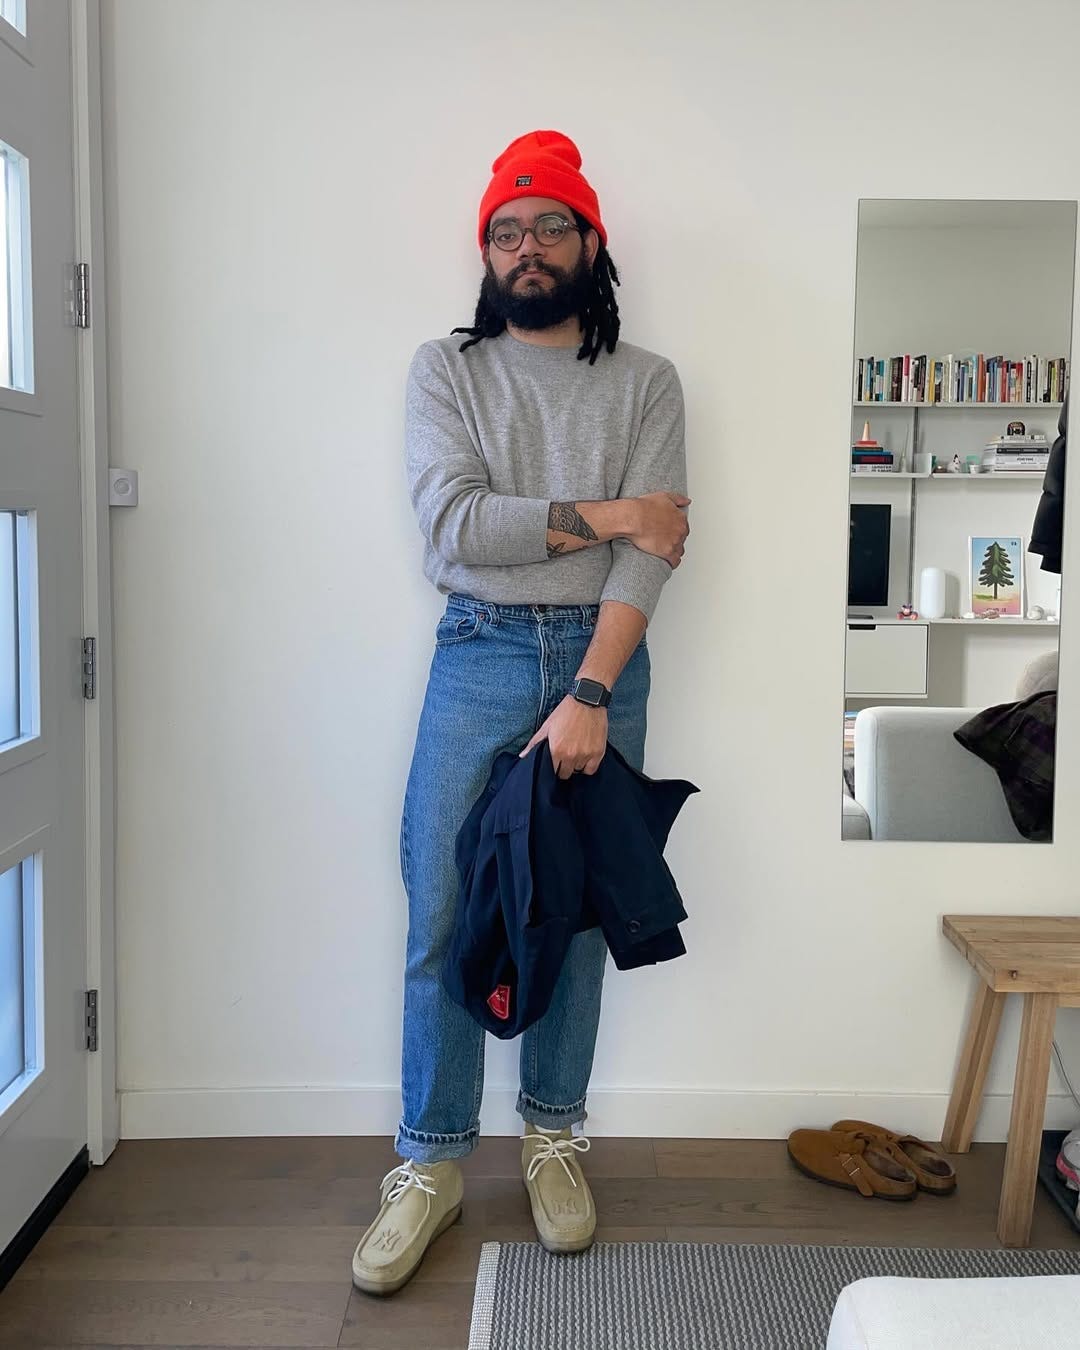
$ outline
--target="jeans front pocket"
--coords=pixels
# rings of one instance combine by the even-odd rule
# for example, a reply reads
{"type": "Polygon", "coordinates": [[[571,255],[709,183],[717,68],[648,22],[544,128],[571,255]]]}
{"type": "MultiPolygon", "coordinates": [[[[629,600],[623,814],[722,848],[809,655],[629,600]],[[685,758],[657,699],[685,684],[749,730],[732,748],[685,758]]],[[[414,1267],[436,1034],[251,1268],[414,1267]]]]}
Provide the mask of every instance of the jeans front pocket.
{"type": "Polygon", "coordinates": [[[435,633],[437,647],[444,647],[468,641],[474,638],[480,633],[485,615],[480,611],[449,606],[439,620],[435,633]]]}

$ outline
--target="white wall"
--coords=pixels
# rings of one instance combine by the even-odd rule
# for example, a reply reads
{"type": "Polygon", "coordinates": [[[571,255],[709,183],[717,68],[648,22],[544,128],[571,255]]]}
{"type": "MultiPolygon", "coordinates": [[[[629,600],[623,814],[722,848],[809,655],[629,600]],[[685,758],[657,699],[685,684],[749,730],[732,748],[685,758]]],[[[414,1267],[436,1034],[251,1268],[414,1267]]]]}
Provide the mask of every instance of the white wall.
{"type": "Polygon", "coordinates": [[[867,203],[861,214],[858,247],[855,335],[855,357],[923,352],[932,355],[1002,354],[1015,360],[1033,352],[1050,359],[1069,354],[1076,225],[1076,204],[1046,201],[1030,203],[963,202],[931,210],[922,204],[867,203]]]}
{"type": "MultiPolygon", "coordinates": [[[[691,911],[686,959],[609,979],[590,1120],[596,1133],[777,1135],[854,1111],[934,1133],[940,1123],[971,980],[937,930],[945,911],[1075,911],[1080,837],[1063,827],[1054,846],[841,845],[836,741],[842,701],[848,469],[832,450],[849,432],[857,203],[861,197],[1078,197],[1078,88],[1072,76],[1080,14],[1066,2],[1029,5],[1030,29],[1056,33],[1040,64],[1040,137],[1009,116],[958,155],[929,153],[926,136],[897,135],[872,155],[859,150],[854,130],[890,120],[855,70],[895,87],[926,128],[968,127],[1006,59],[999,37],[1012,0],[966,8],[913,0],[897,25],[893,8],[829,0],[740,7],[598,1],[563,11],[513,11],[485,0],[294,4],[294,0],[105,0],[106,158],[113,457],[141,469],[141,506],[114,514],[118,690],[120,1055],[125,1134],[391,1130],[396,1122],[404,903],[398,872],[397,821],[440,601],[420,575],[420,540],[405,493],[401,444],[403,374],[416,344],[470,318],[479,277],[474,218],[491,159],[521,130],[554,124],[581,141],[622,271],[626,337],[672,356],[687,388],[694,535],[654,622],[649,772],[689,776],[702,787],[677,824],[668,854],[691,911]],[[816,575],[795,577],[783,541],[811,529],[816,575]]],[[[1059,820],[1073,820],[1080,805],[1080,610],[1066,599],[1059,820]]],[[[485,1129],[513,1130],[514,1046],[491,1045],[485,1129]]],[[[982,1132],[1001,1138],[1009,1077],[1005,1047],[982,1132]]],[[[1065,1056],[1080,1071],[1074,1012],[1062,1015],[1065,1056]]]]}

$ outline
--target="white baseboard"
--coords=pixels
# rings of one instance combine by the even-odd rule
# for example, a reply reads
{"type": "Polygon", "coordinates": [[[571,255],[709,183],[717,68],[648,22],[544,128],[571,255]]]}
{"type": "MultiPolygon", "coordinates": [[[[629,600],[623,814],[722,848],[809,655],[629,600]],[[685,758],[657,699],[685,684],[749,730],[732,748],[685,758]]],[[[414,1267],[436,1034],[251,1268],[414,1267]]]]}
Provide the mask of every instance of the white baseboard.
{"type": "MultiPolygon", "coordinates": [[[[595,1089],[590,1092],[587,1132],[596,1137],[711,1138],[785,1138],[796,1127],[826,1127],[839,1118],[861,1118],[932,1139],[939,1138],[947,1105],[946,1094],[855,1094],[848,1092],[789,1092],[595,1089]]],[[[401,1109],[398,1087],[344,1087],[160,1090],[121,1092],[121,1137],[130,1139],[253,1136],[394,1135],[401,1109]]],[[[484,1135],[519,1135],[521,1122],[515,1112],[516,1089],[491,1088],[485,1095],[481,1116],[484,1135]]],[[[986,1097],[975,1137],[980,1142],[1001,1142],[1007,1137],[1011,1097],[1001,1094],[986,1097]]],[[[1077,1110],[1070,1097],[1056,1094],[1048,1099],[1046,1127],[1066,1129],[1077,1125],[1077,1110]]]]}

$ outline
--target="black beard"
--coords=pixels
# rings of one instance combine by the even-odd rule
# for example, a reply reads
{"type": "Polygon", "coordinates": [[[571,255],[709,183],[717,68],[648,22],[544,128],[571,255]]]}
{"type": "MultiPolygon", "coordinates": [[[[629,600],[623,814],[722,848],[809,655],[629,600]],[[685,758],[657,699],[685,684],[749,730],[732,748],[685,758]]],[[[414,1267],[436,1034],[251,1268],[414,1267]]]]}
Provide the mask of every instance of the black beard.
{"type": "Polygon", "coordinates": [[[517,266],[503,279],[497,278],[488,262],[481,288],[481,300],[499,318],[524,331],[539,331],[556,326],[584,313],[588,305],[593,282],[590,268],[583,255],[573,269],[564,269],[539,260],[517,266]],[[530,265],[555,279],[552,286],[523,293],[513,290],[514,283],[530,265]]]}

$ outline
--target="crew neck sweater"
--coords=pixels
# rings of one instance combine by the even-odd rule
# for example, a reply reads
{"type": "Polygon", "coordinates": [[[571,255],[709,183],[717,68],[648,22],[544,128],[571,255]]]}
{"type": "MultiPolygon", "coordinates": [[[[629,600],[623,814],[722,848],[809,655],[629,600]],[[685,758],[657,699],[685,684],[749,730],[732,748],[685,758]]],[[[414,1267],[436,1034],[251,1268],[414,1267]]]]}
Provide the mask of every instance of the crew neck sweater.
{"type": "Polygon", "coordinates": [[[677,373],[670,360],[620,340],[614,353],[601,352],[594,365],[577,358],[577,347],[542,347],[504,333],[461,352],[462,334],[425,342],[414,355],[407,379],[405,457],[410,496],[424,541],[423,572],[441,593],[461,592],[495,604],[594,604],[610,599],[633,605],[650,620],[671,567],[622,538],[548,558],[547,515],[551,501],[599,501],[663,491],[686,493],[683,393],[677,373]]]}

